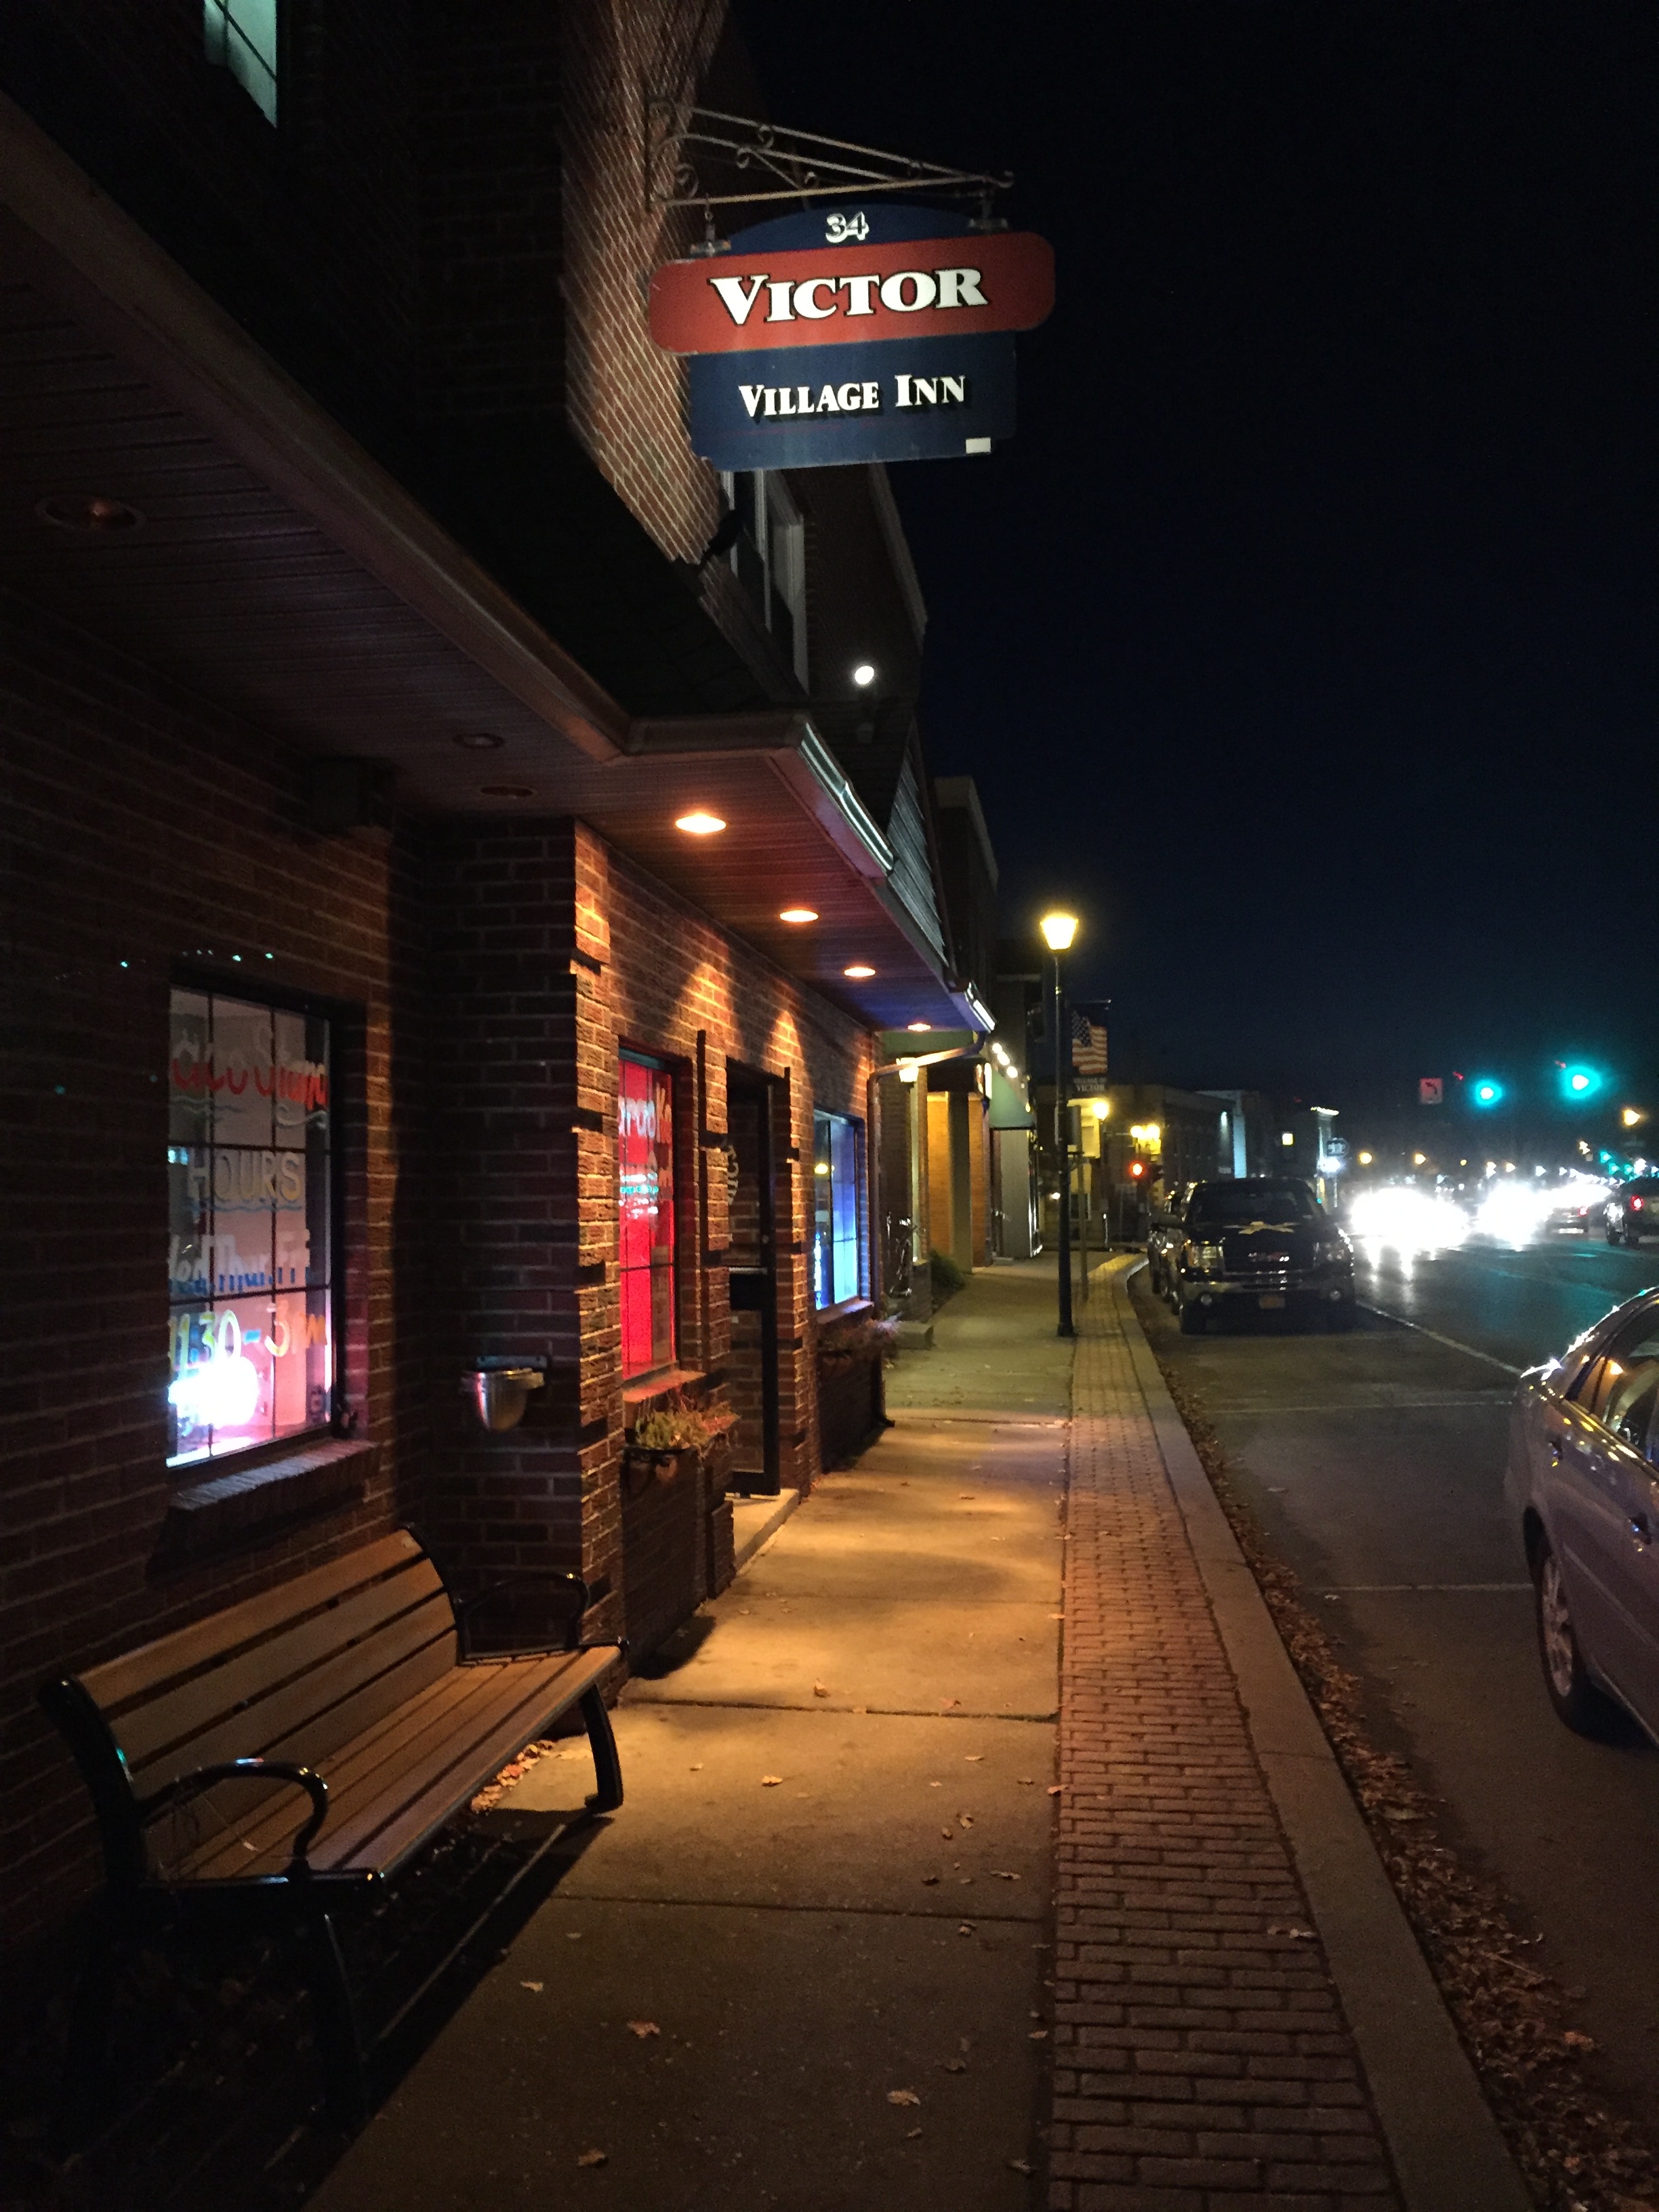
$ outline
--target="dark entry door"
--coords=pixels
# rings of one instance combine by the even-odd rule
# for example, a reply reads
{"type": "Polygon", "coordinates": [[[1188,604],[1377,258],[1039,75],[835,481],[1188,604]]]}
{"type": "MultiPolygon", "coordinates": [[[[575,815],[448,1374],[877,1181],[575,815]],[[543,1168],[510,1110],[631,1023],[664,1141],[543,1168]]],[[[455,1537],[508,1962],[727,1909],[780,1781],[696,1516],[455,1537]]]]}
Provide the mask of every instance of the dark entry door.
{"type": "Polygon", "coordinates": [[[773,1079],[728,1066],[728,1127],[735,1169],[731,1200],[729,1281],[732,1319],[732,1397],[742,1417],[734,1459],[735,1486],[750,1494],[777,1494],[781,1486],[775,1112],[778,1085],[773,1079]]]}

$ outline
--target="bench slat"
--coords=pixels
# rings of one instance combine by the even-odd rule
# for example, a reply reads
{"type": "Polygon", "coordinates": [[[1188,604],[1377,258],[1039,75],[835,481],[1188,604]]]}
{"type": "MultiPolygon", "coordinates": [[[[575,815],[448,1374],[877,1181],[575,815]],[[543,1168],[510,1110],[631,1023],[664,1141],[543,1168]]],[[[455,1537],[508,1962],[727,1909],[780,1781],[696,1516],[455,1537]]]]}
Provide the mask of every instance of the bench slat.
{"type": "Polygon", "coordinates": [[[456,1644],[450,1600],[441,1591],[378,1634],[372,1643],[347,1650],[202,1732],[179,1748],[166,1753],[132,1770],[133,1784],[143,1796],[200,1766],[242,1755],[286,1756],[313,1763],[362,1725],[341,1720],[334,1711],[363,1689],[372,1692],[400,1662],[428,1654],[432,1674],[454,1662],[456,1644]]]}
{"type": "MultiPolygon", "coordinates": [[[[324,1768],[330,1787],[330,1817],[310,1854],[318,1872],[388,1873],[483,1787],[512,1758],[617,1663],[614,1649],[457,1668],[342,1752],[337,1765],[324,1768]]],[[[282,1873],[302,1808],[273,1806],[269,1799],[239,1833],[210,1838],[172,1870],[173,1879],[244,1877],[282,1873]]]]}
{"type": "MultiPolygon", "coordinates": [[[[329,1820],[345,1818],[368,1796],[386,1787],[386,1769],[408,1755],[409,1747],[428,1731],[467,1727],[466,1705],[488,1697],[489,1686],[475,1668],[454,1667],[415,1690],[393,1709],[379,1717],[322,1763],[329,1787],[329,1820]]],[[[273,1852],[283,1863],[300,1821],[295,1811],[273,1802],[268,1791],[262,1799],[246,1798],[246,1819],[228,1821],[232,1832],[207,1838],[179,1863],[188,1878],[223,1878],[248,1872],[259,1858],[273,1852]]],[[[243,1785],[226,1785],[213,1793],[216,1803],[243,1785]]]]}
{"type": "Polygon", "coordinates": [[[562,1661],[506,1662],[495,1720],[489,1733],[474,1737],[463,1747],[440,1742],[428,1759],[404,1770],[383,1808],[367,1808],[341,1827],[331,1842],[326,1825],[313,1850],[313,1863],[320,1870],[344,1871],[371,1868],[381,1875],[390,1874],[452,1815],[462,1808],[511,1759],[617,1662],[615,1650],[564,1655],[562,1661]]]}
{"type": "Polygon", "coordinates": [[[289,1620],[424,1554],[410,1532],[401,1530],[314,1570],[81,1674],[79,1680],[95,1705],[107,1715],[141,1694],[155,1692],[173,1680],[252,1639],[281,1628],[289,1620]]]}
{"type": "MultiPolygon", "coordinates": [[[[147,1766],[165,1752],[179,1751],[244,1711],[255,1729],[259,1726],[257,1705],[309,1670],[316,1669],[354,1644],[362,1644],[360,1657],[364,1672],[377,1671],[370,1642],[404,1613],[441,1592],[441,1579],[429,1560],[416,1558],[393,1574],[240,1651],[237,1656],[211,1665],[179,1686],[130,1707],[112,1728],[132,1769],[147,1766]]],[[[190,1766],[207,1763],[191,1754],[190,1766]]]]}

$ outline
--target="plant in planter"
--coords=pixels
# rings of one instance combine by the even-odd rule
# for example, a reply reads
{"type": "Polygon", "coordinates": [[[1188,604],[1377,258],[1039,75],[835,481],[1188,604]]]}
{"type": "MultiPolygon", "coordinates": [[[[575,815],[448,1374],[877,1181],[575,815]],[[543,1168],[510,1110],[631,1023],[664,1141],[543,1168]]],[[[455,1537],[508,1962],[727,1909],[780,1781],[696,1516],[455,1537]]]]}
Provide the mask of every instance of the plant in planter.
{"type": "Polygon", "coordinates": [[[840,1373],[854,1365],[890,1363],[896,1355],[897,1321],[879,1319],[872,1311],[825,1328],[818,1340],[817,1358],[822,1372],[840,1373]]]}
{"type": "Polygon", "coordinates": [[[686,1462],[704,1465],[727,1437],[735,1417],[723,1411],[706,1412],[689,1405],[677,1395],[640,1418],[629,1435],[626,1448],[629,1457],[651,1465],[659,1481],[674,1480],[686,1462]]]}

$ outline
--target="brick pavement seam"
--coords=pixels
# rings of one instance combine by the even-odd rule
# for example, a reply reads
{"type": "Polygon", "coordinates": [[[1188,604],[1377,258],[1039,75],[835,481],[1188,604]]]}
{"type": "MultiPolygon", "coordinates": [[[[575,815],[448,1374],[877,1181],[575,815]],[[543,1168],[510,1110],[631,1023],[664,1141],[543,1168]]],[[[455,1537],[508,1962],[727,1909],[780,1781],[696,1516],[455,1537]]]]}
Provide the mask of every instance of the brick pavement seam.
{"type": "Polygon", "coordinates": [[[1127,1293],[1135,1262],[1113,1266],[1109,1277],[1115,1328],[1121,1334],[1231,1676],[1250,1745],[1290,1850],[1408,2212],[1526,2212],[1534,2202],[1513,2162],[1415,1938],[1331,1749],[1166,1387],[1127,1293]]]}

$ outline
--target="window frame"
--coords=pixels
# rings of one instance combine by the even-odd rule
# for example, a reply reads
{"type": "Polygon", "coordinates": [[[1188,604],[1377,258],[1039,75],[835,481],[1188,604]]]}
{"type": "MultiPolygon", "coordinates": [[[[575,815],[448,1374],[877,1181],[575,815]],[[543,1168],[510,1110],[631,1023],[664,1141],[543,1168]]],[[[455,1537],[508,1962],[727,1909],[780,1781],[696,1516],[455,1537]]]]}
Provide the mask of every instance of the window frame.
{"type": "Polygon", "coordinates": [[[223,73],[273,131],[280,129],[290,76],[288,65],[288,6],[285,0],[270,0],[274,55],[269,65],[237,16],[246,0],[202,0],[203,50],[208,67],[223,73]],[[270,106],[229,58],[234,40],[252,58],[252,65],[270,79],[270,106]]]}
{"type": "MultiPolygon", "coordinates": [[[[342,1079],[364,1010],[351,1002],[224,971],[179,964],[168,975],[167,1061],[171,1062],[172,994],[181,992],[227,999],[324,1022],[328,1025],[329,1188],[326,1211],[330,1269],[325,1287],[331,1363],[327,1414],[322,1422],[188,1460],[165,1455],[164,1468],[170,1481],[180,1488],[302,1451],[349,1434],[354,1422],[347,1410],[348,1303],[346,1285],[352,1258],[346,1195],[354,1121],[348,1105],[356,1091],[342,1079]]],[[[169,1288],[166,1299],[170,1335],[173,1303],[169,1288]]]]}
{"type": "MultiPolygon", "coordinates": [[[[868,1180],[867,1134],[862,1117],[816,1106],[813,1110],[812,1183],[813,1200],[811,1230],[808,1245],[810,1287],[813,1312],[818,1318],[868,1298],[870,1275],[866,1196],[868,1180]],[[819,1125],[845,1128],[853,1146],[853,1183],[854,1287],[848,1292],[818,1302],[819,1125]]],[[[829,1245],[830,1258],[830,1290],[835,1291],[835,1252],[839,1241],[835,1235],[835,1176],[831,1150],[830,1171],[823,1180],[829,1184],[830,1202],[829,1245]]]]}
{"type": "MultiPolygon", "coordinates": [[[[654,1378],[674,1374],[679,1368],[684,1334],[681,1294],[683,1229],[681,1212],[684,1180],[681,1146],[682,1101],[684,1089],[682,1067],[671,1055],[621,1041],[616,1049],[618,1074],[618,1108],[614,1153],[617,1187],[617,1288],[618,1370],[623,1389],[632,1392],[654,1378]],[[670,1250],[665,1269],[653,1258],[644,1270],[625,1267],[623,1257],[621,1085],[620,1070],[624,1062],[642,1066],[666,1079],[670,1122],[667,1151],[672,1185],[665,1212],[670,1230],[670,1250]],[[660,1270],[668,1273],[671,1343],[668,1358],[630,1371],[627,1364],[626,1334],[623,1321],[624,1277],[642,1271],[653,1278],[660,1270]]],[[[658,1213],[660,1219],[665,1212],[659,1200],[658,1213]]]]}
{"type": "Polygon", "coordinates": [[[728,507],[738,514],[741,528],[727,557],[729,565],[804,691],[810,690],[810,659],[807,632],[806,525],[800,507],[783,472],[775,470],[720,472],[720,483],[728,507]],[[781,606],[788,621],[787,650],[775,611],[781,606]]]}

